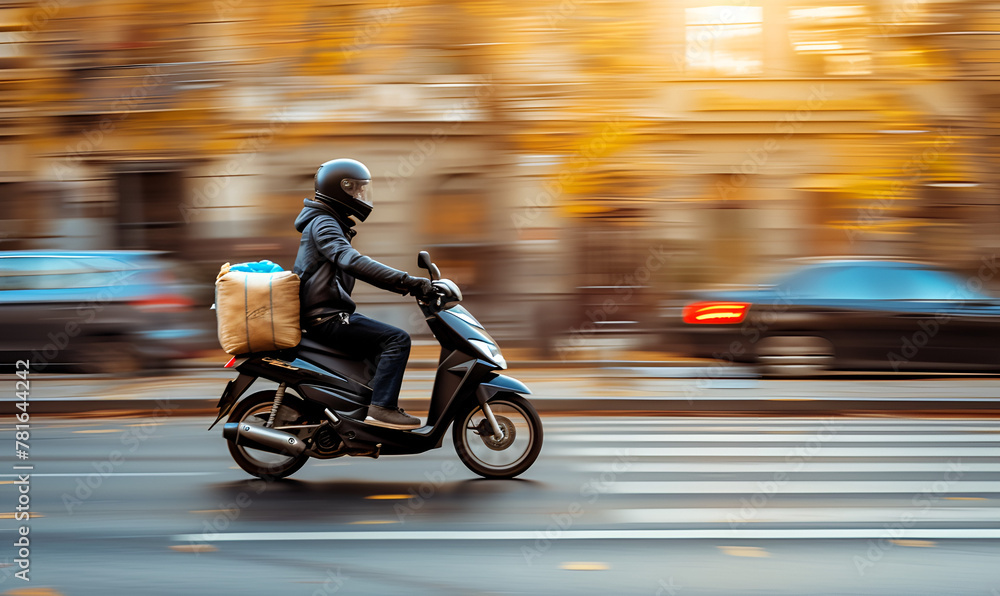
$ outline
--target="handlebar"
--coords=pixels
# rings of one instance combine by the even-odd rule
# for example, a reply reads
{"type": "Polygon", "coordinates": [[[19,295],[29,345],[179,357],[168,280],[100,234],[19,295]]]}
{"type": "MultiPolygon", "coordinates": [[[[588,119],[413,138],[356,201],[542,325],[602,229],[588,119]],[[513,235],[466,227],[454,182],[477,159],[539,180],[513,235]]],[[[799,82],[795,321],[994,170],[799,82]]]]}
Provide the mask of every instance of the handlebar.
{"type": "Polygon", "coordinates": [[[435,290],[436,296],[433,303],[421,299],[427,297],[417,297],[418,303],[436,308],[438,311],[448,304],[461,302],[462,298],[462,294],[459,288],[453,281],[441,278],[440,269],[431,261],[431,257],[427,251],[421,251],[418,255],[418,266],[427,270],[435,290]]]}
{"type": "Polygon", "coordinates": [[[461,302],[463,298],[461,291],[457,285],[453,281],[446,279],[439,279],[432,282],[435,292],[435,297],[433,302],[424,300],[420,297],[417,298],[418,302],[425,305],[435,307],[438,311],[449,304],[461,302]]]}

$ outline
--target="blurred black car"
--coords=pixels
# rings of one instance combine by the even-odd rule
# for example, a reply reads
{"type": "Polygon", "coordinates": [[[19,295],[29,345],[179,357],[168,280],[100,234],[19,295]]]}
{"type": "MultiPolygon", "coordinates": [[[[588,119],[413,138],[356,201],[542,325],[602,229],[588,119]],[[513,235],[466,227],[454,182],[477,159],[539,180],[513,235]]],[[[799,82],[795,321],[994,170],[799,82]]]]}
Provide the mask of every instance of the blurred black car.
{"type": "Polygon", "coordinates": [[[171,264],[152,252],[128,251],[79,251],[67,252],[9,251],[0,253],[0,348],[4,365],[20,359],[30,360],[32,372],[61,369],[68,365],[73,369],[88,372],[123,373],[164,366],[174,359],[190,355],[197,337],[205,333],[193,326],[191,316],[192,300],[186,296],[171,271],[171,264]]]}
{"type": "Polygon", "coordinates": [[[926,264],[883,260],[837,260],[818,262],[798,268],[770,285],[748,290],[698,293],[684,306],[674,329],[693,355],[747,363],[758,363],[765,375],[809,375],[827,369],[897,371],[1000,371],[1000,300],[982,293],[983,284],[996,274],[996,266],[988,262],[973,277],[965,277],[926,264]]]}

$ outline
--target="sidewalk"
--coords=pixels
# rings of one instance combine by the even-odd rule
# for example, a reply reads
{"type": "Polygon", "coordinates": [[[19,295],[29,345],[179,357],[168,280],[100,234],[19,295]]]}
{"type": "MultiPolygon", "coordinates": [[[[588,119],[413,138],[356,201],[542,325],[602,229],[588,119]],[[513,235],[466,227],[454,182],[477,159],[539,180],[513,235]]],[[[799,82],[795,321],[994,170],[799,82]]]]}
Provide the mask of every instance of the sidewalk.
{"type": "MultiPolygon", "coordinates": [[[[1000,416],[1000,380],[971,378],[937,379],[868,379],[860,378],[773,381],[759,379],[751,368],[693,366],[694,362],[652,364],[648,361],[603,361],[553,367],[537,361],[535,368],[514,363],[506,373],[524,382],[531,390],[530,400],[539,412],[549,414],[603,415],[814,416],[843,415],[967,415],[1000,416]]],[[[236,373],[219,367],[194,369],[159,376],[124,378],[71,375],[35,375],[31,383],[31,414],[105,416],[175,414],[212,415],[223,389],[236,373]]],[[[410,412],[427,412],[435,372],[421,366],[407,369],[399,404],[410,412]]],[[[248,392],[272,388],[274,384],[260,379],[248,392]]],[[[14,375],[5,375],[0,381],[14,387],[14,375]]]]}
{"type": "MultiPolygon", "coordinates": [[[[535,350],[524,348],[504,348],[503,353],[510,370],[577,368],[613,366],[654,367],[727,367],[725,363],[710,359],[691,358],[668,352],[630,351],[617,351],[606,355],[614,357],[587,357],[585,352],[565,357],[545,358],[539,356],[535,350]]],[[[424,370],[433,370],[437,367],[440,349],[436,342],[422,341],[413,344],[407,369],[424,370]]],[[[196,357],[181,361],[180,366],[186,368],[205,368],[209,369],[221,367],[230,359],[230,355],[220,349],[204,351],[196,357]]],[[[601,356],[600,351],[590,351],[590,356],[601,356]]]]}

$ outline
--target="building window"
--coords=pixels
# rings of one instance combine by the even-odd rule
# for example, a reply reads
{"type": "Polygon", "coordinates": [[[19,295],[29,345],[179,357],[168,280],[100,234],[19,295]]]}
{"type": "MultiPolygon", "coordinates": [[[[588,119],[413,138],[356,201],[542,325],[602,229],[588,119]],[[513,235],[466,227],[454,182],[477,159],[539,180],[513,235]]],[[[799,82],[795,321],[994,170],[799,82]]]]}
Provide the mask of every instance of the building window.
{"type": "Polygon", "coordinates": [[[793,7],[789,10],[790,37],[796,57],[806,68],[818,74],[854,76],[871,74],[871,56],[868,46],[868,39],[871,34],[871,17],[864,5],[834,5],[833,6],[793,7]]]}
{"type": "Polygon", "coordinates": [[[421,228],[426,244],[439,267],[461,286],[464,294],[471,297],[481,294],[489,289],[490,275],[483,274],[492,268],[495,251],[489,240],[490,231],[489,204],[484,198],[468,190],[468,186],[458,183],[458,188],[447,189],[450,184],[446,183],[427,196],[424,203],[427,216],[423,218],[421,228]]]}
{"type": "Polygon", "coordinates": [[[127,171],[118,173],[116,177],[118,201],[118,247],[124,249],[135,249],[169,251],[178,251],[184,248],[185,228],[182,216],[182,208],[185,195],[181,171],[127,171]]]}
{"type": "Polygon", "coordinates": [[[686,37],[686,71],[688,75],[705,76],[742,76],[759,75],[762,71],[762,49],[763,45],[762,24],[763,11],[761,7],[725,5],[686,8],[685,13],[686,37]]]}

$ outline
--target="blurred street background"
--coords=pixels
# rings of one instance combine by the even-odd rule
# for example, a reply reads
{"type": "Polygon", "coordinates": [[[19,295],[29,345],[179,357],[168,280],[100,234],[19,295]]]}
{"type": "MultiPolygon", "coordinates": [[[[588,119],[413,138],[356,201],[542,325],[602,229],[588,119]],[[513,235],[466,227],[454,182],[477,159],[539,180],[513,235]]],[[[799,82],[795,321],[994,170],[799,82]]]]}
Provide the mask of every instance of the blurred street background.
{"type": "MultiPolygon", "coordinates": [[[[199,313],[212,302],[212,282],[220,264],[268,258],[290,268],[299,239],[291,224],[319,163],[342,155],[357,158],[372,168],[377,207],[356,242],[364,254],[414,272],[416,251],[427,248],[446,274],[462,285],[469,306],[503,343],[520,342],[565,358],[590,350],[663,349],[663,309],[686,289],[767,281],[788,257],[858,255],[918,258],[970,273],[998,248],[997,86],[999,13],[992,2],[820,2],[781,0],[719,4],[702,0],[605,2],[574,0],[535,2],[451,1],[331,2],[50,0],[0,3],[0,236],[2,249],[135,249],[165,251],[194,290],[199,313]]],[[[358,288],[365,312],[426,336],[411,304],[368,287],[358,288]]]]}
{"type": "MultiPolygon", "coordinates": [[[[1000,3],[982,0],[480,0],[270,1],[0,0],[0,365],[31,359],[33,583],[19,581],[9,546],[0,553],[0,592],[14,596],[137,594],[702,594],[902,594],[998,596],[1000,347],[1000,3]],[[322,161],[356,158],[372,169],[375,207],[354,244],[364,254],[417,275],[416,252],[426,249],[501,346],[514,376],[526,382],[545,423],[545,445],[535,466],[516,481],[480,481],[462,467],[451,446],[414,457],[313,461],[290,481],[258,484],[233,465],[218,430],[205,431],[230,372],[217,342],[213,284],[221,264],[270,259],[290,270],[300,240],[292,225],[322,161]]],[[[412,301],[358,283],[359,311],[410,331],[415,345],[400,401],[410,411],[425,413],[438,349],[412,301]]],[[[13,539],[16,474],[0,469],[0,537],[13,539]]],[[[0,435],[12,453],[15,427],[5,419],[0,435]]],[[[14,393],[17,377],[3,373],[0,391],[14,393]]]]}

